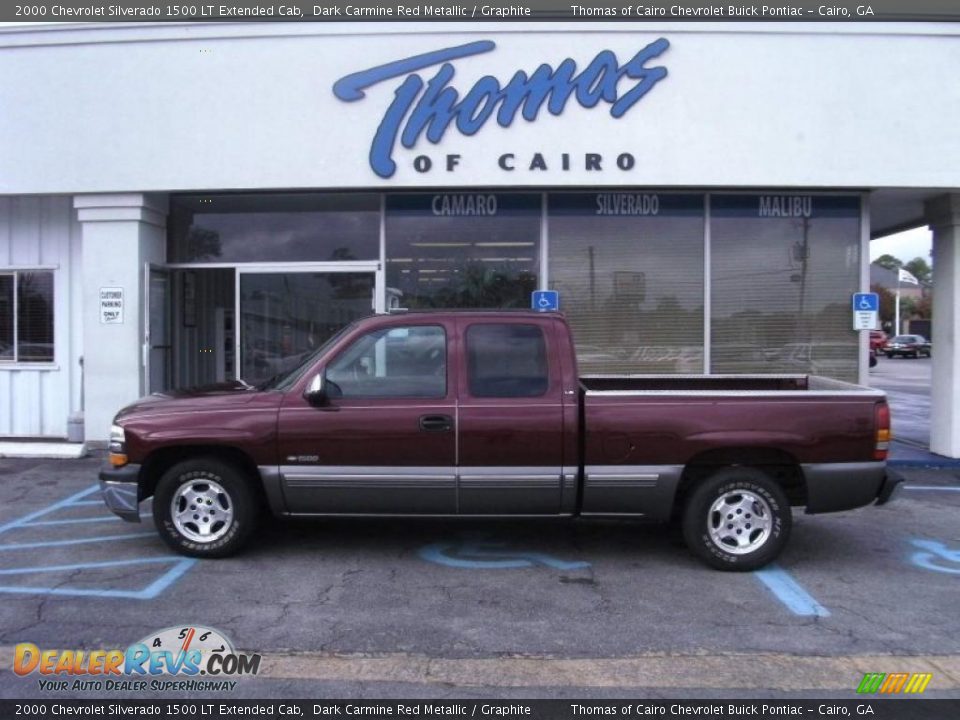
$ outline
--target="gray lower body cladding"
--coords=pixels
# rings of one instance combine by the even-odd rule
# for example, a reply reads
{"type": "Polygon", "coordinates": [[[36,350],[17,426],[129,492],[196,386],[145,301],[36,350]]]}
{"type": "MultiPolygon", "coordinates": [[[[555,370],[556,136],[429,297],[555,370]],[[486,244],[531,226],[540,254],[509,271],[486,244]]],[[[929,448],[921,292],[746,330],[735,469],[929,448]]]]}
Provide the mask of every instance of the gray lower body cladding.
{"type": "MultiPolygon", "coordinates": [[[[268,503],[274,514],[504,515],[538,515],[551,516],[576,514],[573,499],[575,482],[573,468],[403,468],[291,468],[285,467],[260,467],[260,473],[268,503]]],[[[683,465],[613,466],[588,466],[585,470],[582,504],[579,514],[586,516],[630,516],[659,521],[669,519],[684,469],[683,465]]],[[[808,493],[807,513],[837,512],[891,500],[903,480],[883,462],[819,463],[801,465],[808,493]]],[[[125,520],[139,523],[139,465],[129,465],[122,468],[104,467],[99,476],[106,507],[125,520]]]]}
{"type": "Polygon", "coordinates": [[[842,511],[865,506],[877,500],[887,490],[884,503],[893,493],[900,481],[897,475],[888,470],[884,462],[879,462],[805,464],[801,466],[806,480],[808,501],[806,512],[811,514],[842,511]],[[892,483],[893,487],[887,488],[892,483]]]}

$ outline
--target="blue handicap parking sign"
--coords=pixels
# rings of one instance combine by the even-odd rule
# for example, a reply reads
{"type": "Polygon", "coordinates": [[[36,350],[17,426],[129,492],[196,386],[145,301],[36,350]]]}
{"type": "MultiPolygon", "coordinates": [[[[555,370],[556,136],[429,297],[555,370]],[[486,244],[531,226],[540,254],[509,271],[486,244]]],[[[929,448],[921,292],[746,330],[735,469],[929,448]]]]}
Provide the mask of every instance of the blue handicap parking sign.
{"type": "Polygon", "coordinates": [[[541,290],[532,292],[531,305],[532,309],[543,312],[552,311],[557,311],[559,308],[559,291],[541,290]]]}
{"type": "Polygon", "coordinates": [[[877,293],[855,293],[853,296],[853,310],[864,312],[879,312],[879,298],[877,293]]]}

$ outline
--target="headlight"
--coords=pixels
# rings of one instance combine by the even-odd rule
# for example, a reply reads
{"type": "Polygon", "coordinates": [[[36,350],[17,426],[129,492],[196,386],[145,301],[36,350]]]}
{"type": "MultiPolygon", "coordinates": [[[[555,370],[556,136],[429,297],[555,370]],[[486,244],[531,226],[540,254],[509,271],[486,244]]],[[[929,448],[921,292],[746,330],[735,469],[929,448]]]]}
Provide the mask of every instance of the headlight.
{"type": "Polygon", "coordinates": [[[111,428],[109,444],[108,448],[109,452],[108,458],[111,465],[115,467],[119,467],[127,464],[128,460],[126,453],[125,436],[125,431],[123,427],[114,424],[111,428]]]}

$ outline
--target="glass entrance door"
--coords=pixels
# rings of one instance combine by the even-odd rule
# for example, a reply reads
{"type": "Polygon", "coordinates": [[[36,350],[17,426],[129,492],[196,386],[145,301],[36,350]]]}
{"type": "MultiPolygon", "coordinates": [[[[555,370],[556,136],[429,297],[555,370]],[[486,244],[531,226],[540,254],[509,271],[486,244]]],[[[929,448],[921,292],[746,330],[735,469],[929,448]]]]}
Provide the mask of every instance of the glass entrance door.
{"type": "Polygon", "coordinates": [[[246,382],[256,384],[299,365],[305,358],[345,325],[377,310],[376,298],[383,296],[377,290],[380,272],[375,264],[369,267],[351,267],[311,270],[270,268],[242,270],[237,273],[237,298],[239,375],[246,382]]]}
{"type": "Polygon", "coordinates": [[[144,338],[144,372],[145,394],[163,391],[170,388],[171,369],[170,284],[170,273],[167,269],[150,264],[146,264],[145,272],[144,305],[145,309],[144,338]]]}

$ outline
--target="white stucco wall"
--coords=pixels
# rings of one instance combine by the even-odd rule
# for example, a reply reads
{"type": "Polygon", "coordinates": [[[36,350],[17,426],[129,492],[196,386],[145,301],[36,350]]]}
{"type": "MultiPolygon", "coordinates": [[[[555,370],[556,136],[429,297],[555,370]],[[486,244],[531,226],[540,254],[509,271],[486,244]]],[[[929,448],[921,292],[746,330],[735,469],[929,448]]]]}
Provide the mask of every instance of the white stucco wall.
{"type": "MultiPolygon", "coordinates": [[[[127,204],[101,206],[96,193],[138,196],[171,191],[448,187],[579,187],[883,189],[890,195],[916,193],[917,202],[938,189],[960,188],[960,132],[960,86],[953,77],[960,64],[960,27],[944,23],[796,24],[755,23],[599,24],[523,23],[475,24],[168,23],[21,27],[0,29],[0,269],[17,265],[56,265],[56,364],[46,369],[0,367],[0,435],[64,436],[67,415],[80,406],[79,360],[85,334],[93,353],[87,403],[87,438],[105,440],[113,411],[142,392],[142,271],[145,260],[163,261],[163,222],[142,209],[129,218],[127,204]],[[647,44],[667,38],[671,47],[645,67],[663,66],[669,74],[621,118],[612,118],[607,101],[586,109],[571,98],[558,116],[542,108],[535,123],[518,118],[507,128],[491,119],[472,137],[451,127],[438,145],[421,138],[412,149],[395,148],[396,173],[387,179],[376,174],[368,163],[371,141],[404,76],[375,85],[356,103],[335,98],[332,85],[346,75],[424,53],[478,41],[495,42],[491,51],[453,61],[453,86],[461,99],[483,75],[505,84],[519,71],[533,73],[542,63],[554,68],[570,57],[581,73],[601,50],[613,51],[621,67],[647,44]],[[130,317],[124,326],[99,328],[95,293],[102,284],[126,287],[130,317]],[[612,164],[620,153],[631,153],[637,165],[625,173],[612,164]],[[432,172],[416,173],[411,164],[417,154],[432,158],[432,172]],[[83,256],[80,226],[69,196],[76,196],[89,246],[83,256]],[[584,153],[603,155],[603,171],[584,167],[584,153]],[[508,173],[496,164],[502,153],[514,153],[516,170],[508,173]],[[547,171],[526,169],[536,152],[542,152],[547,171]],[[448,153],[459,156],[454,172],[445,168],[448,153]],[[562,169],[562,153],[570,155],[570,169],[562,169]]],[[[426,83],[436,74],[436,66],[417,71],[426,83]]],[[[616,91],[624,94],[635,82],[622,77],[616,91]]]]}
{"type": "MultiPolygon", "coordinates": [[[[960,157],[960,88],[953,73],[960,65],[960,28],[946,23],[792,24],[761,23],[679,24],[392,24],[246,23],[239,24],[85,25],[68,29],[38,28],[0,31],[0,136],[0,193],[435,186],[604,185],[861,188],[960,187],[960,165],[944,159],[960,157]],[[607,102],[588,110],[571,100],[559,117],[542,109],[536,123],[519,119],[505,129],[491,120],[472,138],[450,129],[438,146],[421,139],[415,149],[396,152],[399,169],[389,180],[377,176],[366,161],[372,137],[402,77],[373,86],[362,101],[342,102],[331,91],[338,78],[384,63],[477,40],[493,40],[495,50],[454,61],[453,85],[462,97],[480,76],[491,75],[504,85],[519,69],[531,73],[543,62],[555,67],[569,56],[581,71],[600,50],[613,50],[621,64],[658,37],[670,40],[669,50],[646,66],[664,66],[670,74],[620,119],[611,118],[607,102]],[[537,151],[543,151],[549,170],[503,172],[495,161],[502,152],[516,152],[518,169],[537,151]],[[420,175],[411,168],[412,157],[423,152],[434,159],[434,171],[420,175]],[[604,172],[585,171],[582,157],[587,151],[604,155],[604,172]],[[626,173],[611,167],[620,152],[634,154],[637,167],[626,173]],[[447,152],[461,155],[457,170],[447,173],[442,161],[447,152]],[[560,152],[571,154],[571,170],[560,170],[560,152]]],[[[618,89],[624,93],[634,82],[622,77],[618,89]]],[[[419,71],[426,82],[437,70],[419,71]]]]}
{"type": "Polygon", "coordinates": [[[80,227],[76,220],[70,197],[49,196],[45,197],[0,197],[0,272],[13,268],[26,270],[40,268],[53,270],[54,276],[54,332],[55,358],[53,363],[0,364],[0,436],[39,436],[66,437],[68,415],[80,407],[80,372],[79,359],[82,354],[81,309],[80,227]]]}

